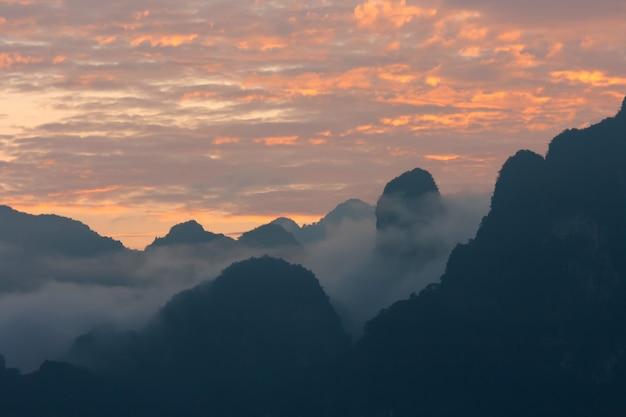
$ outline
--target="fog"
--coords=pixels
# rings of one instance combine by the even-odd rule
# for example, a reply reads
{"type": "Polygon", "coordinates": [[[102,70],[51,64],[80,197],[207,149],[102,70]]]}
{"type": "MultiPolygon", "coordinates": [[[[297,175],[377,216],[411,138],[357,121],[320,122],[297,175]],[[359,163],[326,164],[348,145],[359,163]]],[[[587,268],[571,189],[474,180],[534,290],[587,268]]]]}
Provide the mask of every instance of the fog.
{"type": "Polygon", "coordinates": [[[9,290],[5,287],[0,295],[0,353],[4,355],[9,367],[16,367],[25,372],[35,371],[45,359],[60,359],[65,355],[75,338],[96,326],[111,325],[120,330],[140,329],[174,294],[215,276],[233,261],[244,258],[250,254],[234,254],[222,260],[206,259],[197,248],[164,248],[144,253],[125,253],[100,257],[81,258],[49,257],[40,260],[34,259],[21,270],[15,265],[3,265],[6,274],[8,268],[12,271],[11,281],[26,281],[29,285],[15,285],[9,290]]]}
{"type": "MultiPolygon", "coordinates": [[[[0,246],[0,268],[3,278],[0,288],[0,352],[5,356],[8,367],[17,367],[23,372],[35,371],[45,359],[63,359],[76,337],[98,326],[111,325],[120,330],[140,329],[174,294],[215,277],[232,262],[263,254],[268,251],[248,249],[225,250],[210,244],[156,248],[144,252],[130,251],[100,256],[80,257],[31,255],[9,245],[0,246]]],[[[405,261],[380,255],[375,249],[377,238],[375,219],[345,220],[326,232],[324,239],[305,246],[304,254],[283,253],[288,261],[302,264],[314,272],[340,315],[347,330],[358,338],[364,323],[396,300],[406,298],[413,292],[418,292],[428,284],[437,281],[444,271],[448,254],[457,243],[466,241],[474,235],[482,217],[488,211],[489,195],[458,194],[443,197],[445,210],[414,234],[416,242],[426,247],[437,245],[436,256],[421,258],[421,262],[405,261]]],[[[384,236],[387,241],[397,240],[402,244],[404,237],[384,236]]],[[[273,250],[270,255],[281,256],[280,250],[273,250]]]]}
{"type": "Polygon", "coordinates": [[[421,254],[408,259],[385,256],[375,251],[376,242],[384,241],[389,245],[407,246],[406,230],[381,232],[376,232],[375,221],[345,221],[322,241],[308,249],[309,256],[302,263],[314,272],[341,316],[347,330],[356,338],[360,336],[365,322],[373,317],[382,309],[401,299],[408,298],[413,292],[417,293],[427,285],[438,281],[444,271],[449,254],[457,243],[463,243],[474,236],[482,218],[488,211],[490,195],[456,194],[442,197],[444,210],[427,223],[422,225],[410,235],[411,243],[418,252],[428,252],[426,256],[421,254]]]}

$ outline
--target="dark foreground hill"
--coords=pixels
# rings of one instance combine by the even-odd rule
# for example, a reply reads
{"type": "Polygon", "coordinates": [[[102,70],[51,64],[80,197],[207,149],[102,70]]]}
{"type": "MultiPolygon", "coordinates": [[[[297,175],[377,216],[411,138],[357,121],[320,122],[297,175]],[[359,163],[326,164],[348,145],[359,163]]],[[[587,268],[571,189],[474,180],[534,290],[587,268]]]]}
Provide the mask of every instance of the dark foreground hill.
{"type": "Polygon", "coordinates": [[[304,369],[327,363],[338,355],[347,345],[347,338],[342,329],[339,319],[317,279],[309,270],[279,259],[264,257],[234,263],[213,281],[205,283],[176,295],[158,314],[145,331],[146,347],[158,360],[149,366],[173,371],[217,373],[234,379],[238,375],[247,378],[254,374],[260,379],[266,373],[270,379],[283,372],[291,372],[298,367],[304,369]]]}
{"type": "Polygon", "coordinates": [[[264,257],[234,263],[215,279],[178,294],[165,305],[142,332],[126,334],[97,329],[77,339],[72,356],[74,361],[93,370],[104,379],[125,390],[131,397],[120,400],[120,413],[126,407],[133,410],[132,415],[172,415],[193,416],[216,415],[280,415],[281,410],[305,408],[311,399],[307,393],[320,387],[319,381],[331,374],[329,368],[349,347],[349,339],[319,282],[309,270],[279,259],[264,257]]]}
{"type": "Polygon", "coordinates": [[[498,178],[489,213],[484,219],[475,239],[457,247],[452,253],[441,281],[408,300],[396,303],[366,325],[365,335],[354,349],[346,379],[354,383],[354,404],[363,416],[390,415],[468,415],[573,416],[626,415],[626,209],[626,113],[623,108],[619,114],[587,129],[566,131],[553,140],[546,158],[528,151],[520,151],[505,163],[498,178]]]}

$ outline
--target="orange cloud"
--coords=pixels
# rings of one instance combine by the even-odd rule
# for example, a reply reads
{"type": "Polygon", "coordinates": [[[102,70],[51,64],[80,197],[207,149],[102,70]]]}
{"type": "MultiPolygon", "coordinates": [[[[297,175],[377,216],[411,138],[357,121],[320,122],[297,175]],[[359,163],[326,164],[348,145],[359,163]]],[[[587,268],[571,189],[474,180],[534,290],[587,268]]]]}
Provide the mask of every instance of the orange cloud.
{"type": "Polygon", "coordinates": [[[257,88],[259,87],[270,88],[282,93],[288,97],[296,95],[307,96],[314,96],[336,92],[338,90],[367,89],[371,87],[371,79],[373,74],[373,70],[369,68],[355,68],[343,73],[333,74],[305,73],[292,78],[288,78],[281,75],[274,74],[269,76],[257,75],[249,77],[243,82],[243,86],[247,88],[257,88]]]}
{"type": "Polygon", "coordinates": [[[149,42],[152,47],[161,46],[174,46],[174,47],[193,42],[198,36],[198,34],[192,34],[188,35],[145,35],[137,37],[130,41],[130,45],[137,46],[145,42],[149,42]]]}
{"type": "Polygon", "coordinates": [[[394,118],[383,118],[381,119],[381,123],[395,127],[402,126],[409,124],[414,118],[415,117],[411,116],[403,115],[405,116],[401,116],[394,118]]]}
{"type": "Polygon", "coordinates": [[[93,189],[77,190],[76,190],[72,192],[73,194],[78,195],[82,195],[101,194],[108,193],[114,191],[115,191],[121,188],[120,186],[109,186],[105,187],[93,189]]]}
{"type": "Polygon", "coordinates": [[[260,138],[253,141],[256,143],[263,143],[267,146],[291,145],[295,145],[298,139],[298,135],[293,135],[295,136],[275,137],[260,138]]]}
{"type": "Polygon", "coordinates": [[[513,31],[508,31],[498,35],[498,39],[502,41],[511,43],[512,42],[516,42],[520,39],[522,35],[522,31],[520,30],[511,30],[513,31]]]}
{"type": "Polygon", "coordinates": [[[22,55],[18,53],[0,53],[0,69],[8,69],[12,67],[17,64],[27,64],[40,63],[44,60],[41,58],[36,58],[22,55]]]}
{"type": "Polygon", "coordinates": [[[428,114],[416,116],[410,129],[413,131],[418,131],[444,129],[455,129],[464,130],[469,128],[480,129],[484,129],[490,126],[495,122],[501,121],[507,119],[507,115],[499,111],[471,111],[467,112],[448,114],[428,114]]]}
{"type": "Polygon", "coordinates": [[[412,70],[411,67],[407,65],[401,65],[390,65],[385,67],[378,70],[378,77],[384,80],[404,84],[414,81],[418,77],[414,74],[407,73],[412,70]]]}
{"type": "Polygon", "coordinates": [[[550,73],[551,76],[558,79],[564,79],[591,85],[595,87],[603,87],[615,85],[626,85],[626,78],[618,77],[613,77],[607,76],[603,71],[599,71],[554,71],[550,73]]]}
{"type": "Polygon", "coordinates": [[[468,26],[463,26],[459,32],[458,37],[462,39],[473,41],[480,41],[484,39],[488,33],[488,29],[484,27],[480,27],[475,25],[466,25],[468,26]]]}
{"type": "Polygon", "coordinates": [[[527,45],[521,44],[510,44],[494,48],[494,52],[508,52],[513,59],[513,66],[520,67],[524,68],[534,66],[539,64],[539,62],[535,56],[527,50],[527,45]]]}
{"type": "Polygon", "coordinates": [[[240,139],[235,137],[218,137],[211,142],[215,145],[229,144],[234,143],[239,143],[240,139]]]}
{"type": "Polygon", "coordinates": [[[105,81],[110,82],[115,80],[115,76],[108,74],[84,74],[76,78],[76,82],[80,85],[84,87],[88,87],[99,81],[105,81]]]}
{"type": "Polygon", "coordinates": [[[406,5],[406,0],[367,0],[366,2],[356,6],[354,10],[354,17],[359,27],[373,27],[390,25],[394,27],[400,27],[410,22],[416,17],[433,16],[437,13],[436,9],[429,9],[406,5]]]}
{"type": "Polygon", "coordinates": [[[459,55],[470,58],[476,58],[481,56],[481,47],[479,46],[471,46],[473,47],[469,47],[459,50],[459,55]]]}
{"type": "Polygon", "coordinates": [[[122,188],[121,186],[116,185],[114,186],[110,186],[98,188],[90,189],[74,190],[66,192],[62,192],[50,193],[47,194],[48,197],[58,197],[70,195],[74,195],[78,196],[85,195],[91,195],[104,194],[112,192],[122,188]]]}
{"type": "Polygon", "coordinates": [[[188,92],[183,94],[181,98],[182,101],[188,101],[194,99],[198,99],[214,97],[216,95],[214,92],[208,91],[195,91],[191,92],[188,92]]]}
{"type": "Polygon", "coordinates": [[[116,41],[118,37],[114,36],[97,36],[95,38],[99,45],[104,45],[112,43],[116,41]]]}
{"type": "Polygon", "coordinates": [[[279,37],[259,36],[254,36],[254,37],[243,40],[238,43],[239,49],[244,50],[256,50],[265,51],[286,48],[288,45],[285,39],[279,37]]]}
{"type": "Polygon", "coordinates": [[[428,155],[424,155],[424,158],[430,160],[445,162],[456,160],[460,158],[461,158],[461,156],[456,154],[443,154],[441,155],[432,154],[428,155]]]}

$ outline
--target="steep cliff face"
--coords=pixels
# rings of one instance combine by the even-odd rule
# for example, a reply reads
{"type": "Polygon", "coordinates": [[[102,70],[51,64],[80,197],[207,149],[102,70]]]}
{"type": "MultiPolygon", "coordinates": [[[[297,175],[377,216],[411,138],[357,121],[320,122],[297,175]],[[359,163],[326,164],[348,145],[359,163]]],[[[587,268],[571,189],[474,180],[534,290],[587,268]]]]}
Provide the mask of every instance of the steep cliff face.
{"type": "MultiPolygon", "coordinates": [[[[515,409],[521,415],[575,414],[604,415],[607,409],[626,413],[625,401],[614,393],[626,388],[626,156],[626,119],[623,110],[617,115],[587,129],[566,131],[553,140],[546,158],[528,151],[520,151],[502,166],[489,211],[474,240],[454,248],[440,283],[431,285],[417,296],[395,304],[367,324],[365,336],[356,348],[357,367],[362,376],[359,389],[366,393],[362,410],[394,410],[404,415],[419,413],[449,415],[495,415],[515,409]],[[584,393],[579,398],[570,393],[584,393]]],[[[367,415],[375,415],[374,411],[363,411],[367,415]]]]}
{"type": "Polygon", "coordinates": [[[429,172],[419,168],[415,168],[391,180],[385,187],[382,194],[377,203],[375,211],[376,217],[376,252],[382,256],[408,260],[429,259],[433,257],[433,251],[437,250],[430,241],[426,246],[422,242],[421,231],[431,223],[436,216],[442,214],[443,206],[437,185],[429,172]]]}
{"type": "Polygon", "coordinates": [[[430,196],[439,196],[439,190],[430,172],[417,168],[406,172],[387,183],[376,205],[377,230],[383,231],[391,228],[404,229],[412,227],[417,223],[428,220],[433,214],[433,208],[427,200],[430,196]]]}

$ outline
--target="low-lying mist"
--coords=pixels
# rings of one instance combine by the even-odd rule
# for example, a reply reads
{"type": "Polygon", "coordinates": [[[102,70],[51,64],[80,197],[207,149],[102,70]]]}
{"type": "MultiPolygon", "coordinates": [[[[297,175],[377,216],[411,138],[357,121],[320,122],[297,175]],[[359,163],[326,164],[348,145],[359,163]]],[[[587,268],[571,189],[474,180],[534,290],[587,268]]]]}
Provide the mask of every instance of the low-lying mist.
{"type": "MultiPolygon", "coordinates": [[[[5,278],[0,289],[0,351],[6,358],[7,366],[19,368],[23,372],[35,371],[45,359],[63,359],[76,337],[97,326],[111,325],[120,330],[140,329],[176,293],[218,276],[222,270],[234,261],[262,255],[266,252],[260,249],[241,249],[225,251],[209,243],[155,248],[142,252],[131,251],[91,257],[36,256],[5,245],[0,248],[0,272],[5,278]]],[[[427,246],[437,242],[437,255],[418,263],[382,256],[375,251],[377,235],[375,218],[347,219],[326,232],[324,239],[305,245],[303,254],[288,253],[285,257],[288,261],[302,264],[314,272],[342,319],[346,329],[356,337],[360,335],[364,323],[390,304],[420,290],[430,283],[436,282],[444,271],[448,255],[457,243],[466,241],[474,235],[482,218],[488,211],[489,195],[459,194],[444,196],[445,210],[419,231],[416,240],[427,246]]],[[[269,255],[280,256],[280,250],[272,250],[269,255]]],[[[385,236],[386,240],[393,240],[395,236],[385,236]]]]}

